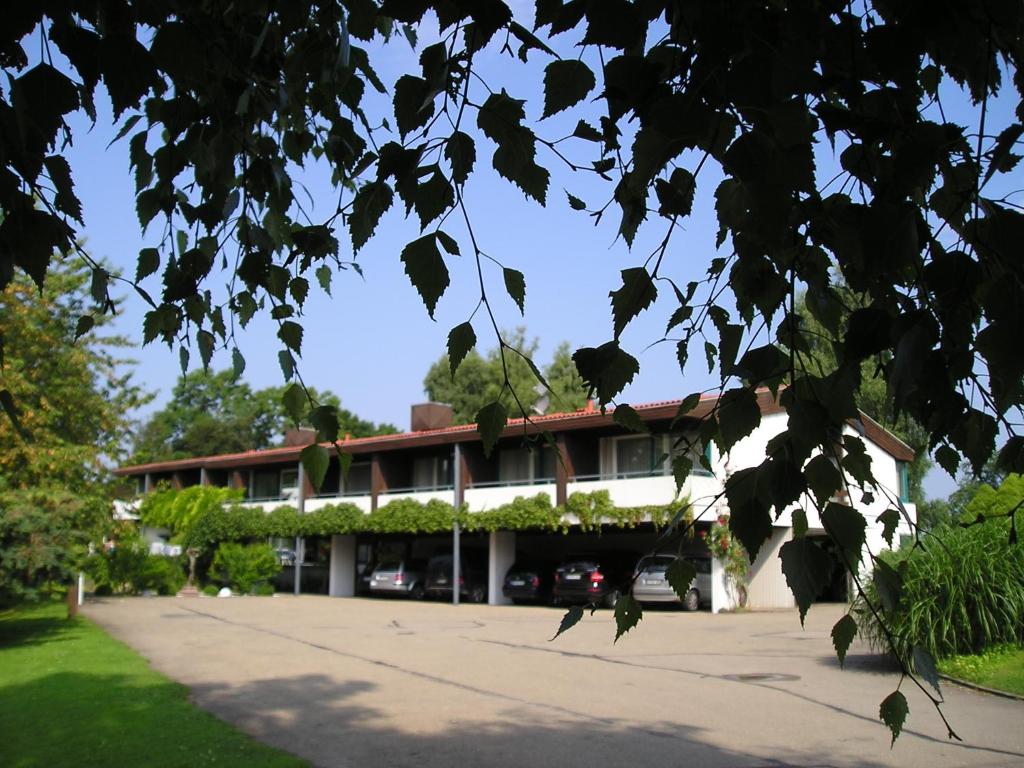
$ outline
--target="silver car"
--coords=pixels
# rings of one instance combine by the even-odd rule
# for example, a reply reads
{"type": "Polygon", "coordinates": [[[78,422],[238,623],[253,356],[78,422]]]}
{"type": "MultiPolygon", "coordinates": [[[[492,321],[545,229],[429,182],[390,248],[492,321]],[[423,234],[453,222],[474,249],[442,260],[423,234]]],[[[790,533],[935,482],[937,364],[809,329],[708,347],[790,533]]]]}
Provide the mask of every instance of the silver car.
{"type": "Polygon", "coordinates": [[[665,577],[668,568],[678,557],[674,555],[659,555],[643,557],[636,566],[636,573],[633,583],[632,596],[639,602],[679,602],[685,610],[692,611],[696,610],[703,604],[710,603],[712,583],[710,557],[684,556],[684,559],[693,565],[696,571],[696,576],[682,601],[665,577]]]}
{"type": "Polygon", "coordinates": [[[379,564],[373,571],[369,580],[369,590],[372,595],[387,595],[408,596],[414,599],[420,599],[424,596],[425,578],[425,562],[418,560],[386,559],[379,564]]]}

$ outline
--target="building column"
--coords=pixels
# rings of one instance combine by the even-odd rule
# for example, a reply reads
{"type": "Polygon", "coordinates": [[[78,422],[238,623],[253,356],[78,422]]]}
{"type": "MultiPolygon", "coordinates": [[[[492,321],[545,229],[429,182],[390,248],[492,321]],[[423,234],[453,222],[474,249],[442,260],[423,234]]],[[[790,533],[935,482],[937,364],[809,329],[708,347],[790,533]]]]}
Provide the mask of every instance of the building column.
{"type": "Polygon", "coordinates": [[[356,535],[332,535],[329,577],[329,596],[336,597],[352,597],[355,593],[356,565],[356,535]]]}
{"type": "Polygon", "coordinates": [[[386,490],[386,484],[384,478],[379,454],[375,453],[371,455],[370,480],[371,504],[371,512],[376,511],[378,503],[378,495],[386,490]]]}
{"type": "Polygon", "coordinates": [[[152,475],[151,473],[147,472],[144,476],[144,493],[149,494],[153,489],[154,485],[152,475]]]}
{"type": "Polygon", "coordinates": [[[488,605],[504,605],[512,603],[502,593],[504,577],[515,561],[516,537],[515,533],[511,531],[495,531],[490,534],[488,565],[488,605]]]}
{"type": "Polygon", "coordinates": [[[723,562],[716,557],[711,556],[711,580],[712,584],[711,605],[711,613],[716,613],[733,609],[736,604],[728,583],[728,579],[723,562]]]}
{"type": "Polygon", "coordinates": [[[200,486],[207,486],[211,485],[210,479],[208,471],[205,467],[200,467],[200,486]]]}
{"type": "Polygon", "coordinates": [[[564,433],[559,433],[556,437],[556,443],[557,451],[555,471],[556,495],[555,504],[560,507],[565,505],[567,501],[567,483],[574,472],[569,451],[564,433]]]}

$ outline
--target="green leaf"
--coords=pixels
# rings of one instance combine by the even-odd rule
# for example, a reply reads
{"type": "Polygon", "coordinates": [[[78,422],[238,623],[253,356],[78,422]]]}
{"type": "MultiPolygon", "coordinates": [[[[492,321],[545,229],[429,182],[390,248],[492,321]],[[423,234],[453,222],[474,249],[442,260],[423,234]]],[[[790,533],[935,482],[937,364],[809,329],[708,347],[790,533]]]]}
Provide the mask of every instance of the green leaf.
{"type": "Polygon", "coordinates": [[[232,348],[232,363],[233,377],[236,379],[240,377],[245,371],[246,363],[245,358],[237,347],[232,348]]]}
{"type": "Polygon", "coordinates": [[[580,120],[577,124],[572,135],[575,137],[594,142],[600,142],[604,139],[599,131],[584,120],[580,120]]]}
{"type": "Polygon", "coordinates": [[[139,251],[137,263],[137,269],[135,279],[137,283],[157,271],[160,265],[160,258],[159,251],[155,248],[144,248],[139,251]]]}
{"type": "Polygon", "coordinates": [[[623,284],[621,288],[610,293],[612,308],[614,332],[614,336],[617,340],[627,324],[641,312],[650,306],[655,300],[657,296],[657,289],[652,278],[645,268],[638,267],[621,270],[623,284]]]}
{"type": "Polygon", "coordinates": [[[289,283],[289,291],[296,303],[301,307],[304,303],[309,291],[309,282],[304,278],[300,276],[292,279],[289,283]]]}
{"type": "Polygon", "coordinates": [[[459,366],[469,352],[476,345],[476,337],[475,332],[470,322],[464,322],[451,329],[448,338],[448,352],[451,376],[454,377],[459,366]]]}
{"type": "Polygon", "coordinates": [[[296,424],[302,423],[307,407],[307,401],[305,393],[302,388],[298,383],[292,383],[282,392],[281,400],[286,412],[296,424]]]}
{"type": "Polygon", "coordinates": [[[283,376],[286,381],[290,381],[294,376],[294,358],[290,352],[286,350],[280,350],[278,356],[279,364],[281,368],[283,376]]]}
{"type": "Polygon", "coordinates": [[[806,535],[808,528],[807,512],[801,508],[793,509],[792,515],[793,527],[793,538],[800,538],[806,535]]]}
{"type": "Polygon", "coordinates": [[[660,178],[655,181],[655,191],[660,204],[659,213],[666,216],[687,216],[691,213],[695,194],[695,179],[690,172],[682,168],[677,168],[673,172],[668,182],[660,178]]]}
{"type": "Polygon", "coordinates": [[[393,100],[396,123],[402,137],[417,128],[425,126],[434,113],[434,93],[429,84],[424,79],[410,75],[404,75],[395,83],[393,100]]]}
{"type": "Polygon", "coordinates": [[[76,341],[91,330],[95,324],[94,318],[90,315],[82,315],[77,320],[74,339],[76,341]]]}
{"type": "Polygon", "coordinates": [[[856,622],[850,614],[846,614],[834,625],[831,631],[831,636],[841,668],[843,667],[848,650],[856,636],[858,629],[856,622]]]}
{"type": "Polygon", "coordinates": [[[883,525],[883,537],[890,548],[892,548],[894,535],[900,521],[900,514],[898,510],[890,508],[881,513],[875,520],[883,525]]]}
{"type": "Polygon", "coordinates": [[[851,568],[861,561],[865,539],[866,521],[863,515],[847,505],[829,501],[822,514],[822,522],[827,532],[845,555],[846,560],[851,568]]]}
{"type": "Polygon", "coordinates": [[[619,596],[615,604],[614,613],[616,625],[616,632],[614,642],[637,625],[641,619],[643,614],[642,606],[629,594],[619,596]]]}
{"type": "Polygon", "coordinates": [[[300,454],[300,458],[306,474],[314,488],[319,491],[327,472],[329,464],[330,455],[327,449],[313,442],[304,448],[300,454]]]}
{"type": "Polygon", "coordinates": [[[876,559],[872,579],[877,591],[884,610],[890,613],[897,610],[901,601],[903,580],[901,573],[882,559],[876,559]]]}
{"type": "Polygon", "coordinates": [[[482,441],[485,457],[489,457],[507,424],[508,415],[506,407],[499,401],[492,401],[479,410],[476,416],[477,428],[482,441]]]}
{"type": "Polygon", "coordinates": [[[438,170],[433,173],[427,181],[417,186],[414,201],[414,206],[421,223],[421,232],[430,223],[451,207],[455,203],[454,192],[450,183],[438,170]]]}
{"type": "Polygon", "coordinates": [[[457,256],[461,254],[456,240],[446,233],[438,229],[435,233],[441,245],[449,254],[457,256]]]}
{"type": "Polygon", "coordinates": [[[457,186],[465,184],[474,165],[476,156],[474,141],[470,136],[460,131],[455,131],[449,138],[445,146],[444,154],[452,169],[452,179],[457,186]]]}
{"type": "Polygon", "coordinates": [[[215,338],[212,333],[206,330],[199,330],[196,334],[196,340],[204,370],[209,370],[209,366],[213,353],[215,345],[215,338]]]}
{"type": "Polygon", "coordinates": [[[331,290],[332,272],[329,266],[324,264],[315,269],[315,273],[316,277],[323,291],[329,296],[331,295],[331,290]]]}
{"type": "Polygon", "coordinates": [[[686,454],[678,454],[672,458],[672,470],[677,493],[681,490],[685,482],[693,470],[693,462],[686,454]]]}
{"type": "Polygon", "coordinates": [[[912,651],[912,661],[914,672],[931,686],[941,697],[940,680],[935,660],[931,653],[926,649],[919,645],[914,645],[912,651]]]}
{"type": "Polygon", "coordinates": [[[809,488],[815,496],[819,504],[824,504],[838,492],[842,485],[842,475],[831,459],[823,455],[817,455],[810,460],[804,468],[809,488]]]}
{"type": "Polygon", "coordinates": [[[337,407],[330,405],[322,405],[311,409],[309,416],[310,423],[317,431],[317,440],[331,442],[337,441],[340,431],[337,407]]]}
{"type": "Polygon", "coordinates": [[[761,416],[756,394],[751,388],[732,388],[725,392],[720,399],[717,417],[719,425],[719,446],[723,453],[728,451],[741,439],[752,433],[760,423],[761,416]]]}
{"type": "Polygon", "coordinates": [[[898,689],[885,698],[880,706],[879,713],[880,718],[892,733],[892,746],[900,733],[910,710],[905,697],[898,689]]]}
{"type": "Polygon", "coordinates": [[[81,203],[74,193],[70,166],[65,158],[59,155],[46,157],[44,161],[49,176],[55,190],[54,205],[60,211],[82,223],[82,216],[81,203]]]}
{"type": "Polygon", "coordinates": [[[696,568],[690,560],[679,557],[671,562],[665,572],[665,579],[681,601],[685,601],[691,586],[696,578],[696,568]]]}
{"type": "Polygon", "coordinates": [[[286,321],[281,323],[280,327],[278,331],[278,336],[293,353],[297,354],[301,354],[301,349],[303,334],[303,327],[294,321],[286,321]]]}
{"type": "Polygon", "coordinates": [[[450,283],[448,270],[438,247],[438,237],[434,234],[428,234],[406,245],[401,254],[401,259],[412,284],[421,297],[428,311],[429,316],[433,319],[438,300],[444,293],[450,283]]]}
{"type": "Polygon", "coordinates": [[[586,209],[586,203],[579,198],[566,191],[566,193],[570,207],[574,210],[580,211],[586,209]]]}
{"type": "Polygon", "coordinates": [[[353,209],[349,219],[349,227],[354,250],[358,251],[369,239],[373,234],[382,216],[391,207],[393,200],[393,191],[387,183],[382,181],[373,181],[366,184],[359,189],[353,202],[353,209]]]}
{"type": "Polygon", "coordinates": [[[1011,436],[1000,450],[997,457],[996,465],[998,469],[1008,474],[1024,474],[1024,437],[1020,436],[1011,436]]]}
{"type": "Polygon", "coordinates": [[[817,544],[807,537],[787,541],[780,549],[781,568],[798,605],[802,626],[808,609],[829,582],[832,572],[832,560],[817,544]]]}
{"type": "Polygon", "coordinates": [[[580,376],[590,392],[596,393],[602,408],[620,393],[633,379],[639,371],[639,364],[636,359],[621,349],[617,341],[612,341],[595,348],[579,348],[572,357],[580,376]]]}
{"type": "Polygon", "coordinates": [[[960,461],[960,457],[956,450],[947,445],[940,445],[935,452],[935,457],[936,461],[951,477],[955,477],[960,461]]]}
{"type": "Polygon", "coordinates": [[[101,268],[93,268],[92,272],[90,292],[91,297],[98,303],[102,304],[106,302],[108,293],[109,273],[105,270],[101,268]]]}
{"type": "Polygon", "coordinates": [[[871,469],[871,459],[867,452],[864,442],[859,438],[847,435],[843,439],[844,455],[841,462],[844,470],[860,484],[865,485],[870,484],[873,477],[871,469]]]}
{"type": "Polygon", "coordinates": [[[503,274],[506,291],[520,309],[521,314],[525,314],[525,295],[526,289],[525,282],[525,278],[522,272],[509,268],[503,268],[503,274]]]}
{"type": "Polygon", "coordinates": [[[584,613],[583,606],[575,605],[569,608],[563,617],[557,632],[551,639],[552,642],[559,636],[579,623],[583,617],[584,613]]]}
{"type": "Polygon", "coordinates": [[[544,108],[542,119],[551,116],[580,102],[592,91],[596,84],[595,76],[588,66],[579,60],[565,59],[553,61],[546,67],[544,77],[544,108]]]}
{"type": "Polygon", "coordinates": [[[646,424],[635,410],[627,404],[621,404],[616,406],[613,412],[613,421],[617,424],[630,431],[640,433],[647,433],[649,430],[646,424]]]}

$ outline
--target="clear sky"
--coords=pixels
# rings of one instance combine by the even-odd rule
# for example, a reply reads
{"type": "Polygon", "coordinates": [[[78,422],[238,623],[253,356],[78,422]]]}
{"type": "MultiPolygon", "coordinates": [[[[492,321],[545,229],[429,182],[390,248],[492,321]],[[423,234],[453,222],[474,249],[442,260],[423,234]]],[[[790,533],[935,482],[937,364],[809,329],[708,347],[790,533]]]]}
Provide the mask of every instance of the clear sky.
{"type": "MultiPolygon", "coordinates": [[[[500,268],[485,262],[485,276],[499,324],[506,329],[522,324],[542,341],[537,363],[544,364],[559,341],[567,340],[573,348],[603,343],[612,337],[609,290],[618,286],[620,269],[641,265],[665,232],[659,221],[649,221],[631,250],[615,237],[620,217],[614,205],[596,228],[588,215],[569,209],[564,189],[598,208],[606,202],[612,186],[571,171],[544,147],[538,146],[538,160],[553,172],[546,209],[525,199],[521,192],[489,170],[493,144],[477,135],[477,170],[466,187],[466,199],[482,249],[499,261],[526,274],[527,292],[525,318],[504,292],[500,268]]],[[[418,235],[418,220],[405,220],[398,200],[358,258],[365,280],[350,271],[335,276],[332,299],[313,287],[304,312],[305,338],[300,368],[307,384],[337,392],[344,406],[365,418],[408,427],[409,406],[425,399],[421,382],[430,364],[444,352],[449,329],[469,318],[479,298],[475,267],[464,227],[453,217],[443,227],[463,244],[463,257],[447,259],[452,281],[431,322],[398,257],[403,245],[418,235]]],[[[98,123],[93,127],[83,114],[74,118],[74,145],[66,150],[84,208],[86,249],[132,276],[138,249],[155,241],[156,233],[141,234],[136,214],[125,140],[108,148],[114,132],[106,93],[97,93],[98,123]]],[[[716,385],[700,349],[694,350],[684,375],[679,372],[674,343],[648,346],[661,339],[675,300],[657,303],[634,322],[623,335],[624,346],[641,361],[641,373],[618,401],[636,403],[676,398],[716,385]]],[[[701,278],[715,250],[716,221],[712,193],[719,180],[715,168],[701,172],[693,217],[673,237],[666,274],[681,283],[701,278]]],[[[531,64],[513,63],[492,45],[485,53],[480,72],[493,89],[506,88],[514,97],[527,99],[527,118],[541,136],[551,140],[571,133],[579,114],[540,121],[543,56],[531,56],[531,64]]],[[[150,408],[163,404],[180,372],[177,352],[159,344],[140,347],[144,303],[126,292],[116,329],[139,342],[137,379],[158,395],[150,408]]],[[[257,320],[238,337],[248,365],[244,377],[256,388],[282,383],[275,329],[268,319],[257,320]]],[[[371,60],[385,83],[393,83],[402,72],[418,71],[415,54],[403,39],[384,48],[371,46],[371,60]]],[[[295,173],[321,211],[332,212],[336,199],[325,167],[308,167],[295,173]]],[[[561,145],[571,157],[584,163],[596,157],[595,145],[580,141],[561,145]]],[[[927,480],[928,495],[946,495],[954,484],[938,469],[927,480]]],[[[819,175],[828,179],[837,161],[827,143],[818,146],[819,175]]],[[[473,320],[481,348],[492,347],[493,334],[481,312],[473,320]]],[[[947,107],[962,113],[964,122],[974,121],[971,106],[953,94],[947,107]]],[[[369,109],[390,117],[388,101],[377,99],[369,109]]],[[[229,367],[229,355],[218,352],[213,367],[229,367]]],[[[474,101],[483,102],[487,92],[477,84],[474,101]]],[[[350,247],[346,232],[338,231],[344,253],[350,247]]],[[[146,283],[157,294],[158,275],[146,283]]]]}

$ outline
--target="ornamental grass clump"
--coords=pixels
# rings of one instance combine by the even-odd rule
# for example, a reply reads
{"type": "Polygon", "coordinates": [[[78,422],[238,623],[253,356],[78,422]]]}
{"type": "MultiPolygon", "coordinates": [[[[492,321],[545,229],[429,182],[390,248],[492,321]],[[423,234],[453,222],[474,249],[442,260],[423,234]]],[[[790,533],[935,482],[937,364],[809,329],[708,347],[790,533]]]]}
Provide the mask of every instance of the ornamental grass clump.
{"type": "MultiPolygon", "coordinates": [[[[872,579],[865,584],[865,593],[892,635],[892,650],[903,659],[913,659],[915,646],[927,651],[935,658],[958,654],[978,653],[996,644],[1024,642],[1024,546],[1011,541],[1009,522],[1003,518],[968,527],[946,525],[939,527],[918,546],[883,555],[872,579]]],[[[862,634],[874,648],[890,650],[884,627],[862,598],[854,606],[862,634]]]]}

